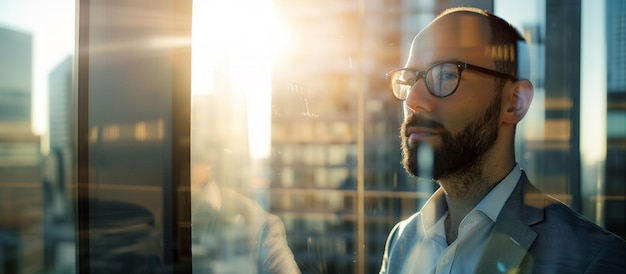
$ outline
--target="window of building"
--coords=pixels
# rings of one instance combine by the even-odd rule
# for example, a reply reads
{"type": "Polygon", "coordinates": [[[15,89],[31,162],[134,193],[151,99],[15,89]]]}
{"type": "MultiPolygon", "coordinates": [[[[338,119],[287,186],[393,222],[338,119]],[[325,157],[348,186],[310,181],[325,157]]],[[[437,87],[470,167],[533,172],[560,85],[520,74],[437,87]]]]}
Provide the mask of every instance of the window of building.
{"type": "Polygon", "coordinates": [[[310,1],[264,0],[172,1],[127,1],[89,0],[73,1],[11,0],[0,3],[0,142],[0,273],[146,272],[151,273],[256,273],[260,269],[271,268],[266,240],[285,237],[270,247],[293,254],[294,264],[302,273],[378,273],[387,236],[394,224],[416,212],[438,186],[410,178],[402,168],[398,131],[402,117],[401,104],[393,98],[385,78],[386,71],[403,65],[412,37],[444,8],[460,4],[480,6],[510,21],[529,41],[535,93],[534,105],[517,131],[517,159],[535,185],[608,230],[626,238],[626,179],[623,170],[626,166],[625,3],[619,0],[587,1],[432,0],[418,1],[380,0],[310,1]]]}

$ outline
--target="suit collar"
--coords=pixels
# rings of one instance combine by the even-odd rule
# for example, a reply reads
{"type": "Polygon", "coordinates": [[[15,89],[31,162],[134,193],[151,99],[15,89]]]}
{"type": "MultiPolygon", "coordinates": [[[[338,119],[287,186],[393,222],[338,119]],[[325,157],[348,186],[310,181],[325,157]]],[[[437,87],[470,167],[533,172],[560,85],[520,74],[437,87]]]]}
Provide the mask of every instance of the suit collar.
{"type": "Polygon", "coordinates": [[[520,180],[509,198],[505,204],[496,222],[493,232],[488,241],[487,246],[476,268],[476,273],[489,273],[516,272],[529,249],[538,234],[529,226],[542,221],[544,217],[545,197],[542,193],[529,182],[525,173],[522,173],[520,180]]]}

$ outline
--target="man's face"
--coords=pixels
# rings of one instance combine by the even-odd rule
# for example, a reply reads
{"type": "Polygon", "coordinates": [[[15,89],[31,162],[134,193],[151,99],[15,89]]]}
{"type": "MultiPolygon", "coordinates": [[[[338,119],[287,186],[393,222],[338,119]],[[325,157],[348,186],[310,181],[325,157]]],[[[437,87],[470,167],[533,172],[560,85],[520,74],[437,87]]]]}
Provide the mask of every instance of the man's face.
{"type": "Polygon", "coordinates": [[[192,194],[197,193],[211,178],[211,168],[209,164],[202,162],[196,162],[192,164],[191,176],[191,180],[190,185],[192,194]]]}
{"type": "MultiPolygon", "coordinates": [[[[438,98],[429,94],[422,79],[412,88],[404,104],[405,120],[401,128],[401,134],[404,167],[410,174],[421,177],[425,175],[420,173],[425,169],[431,172],[432,178],[437,180],[450,176],[468,174],[480,168],[481,159],[492,147],[498,136],[501,108],[501,97],[495,86],[496,77],[469,70],[465,70],[455,93],[448,97],[438,98]],[[420,151],[432,152],[431,161],[418,161],[423,158],[420,151]]],[[[444,61],[460,61],[488,68],[494,69],[494,65],[487,52],[489,41],[489,28],[485,19],[476,15],[460,14],[450,14],[436,21],[424,29],[414,40],[406,67],[421,72],[434,63],[444,61]]]]}
{"type": "Polygon", "coordinates": [[[457,133],[453,133],[440,123],[423,117],[418,114],[411,114],[407,116],[401,128],[401,132],[403,160],[403,164],[406,170],[413,176],[420,176],[420,163],[423,169],[425,164],[418,161],[418,148],[427,149],[422,145],[429,146],[432,150],[432,178],[437,180],[441,178],[477,168],[484,153],[490,149],[497,139],[500,108],[500,98],[498,95],[485,112],[483,116],[475,121],[470,122],[464,129],[457,133]],[[428,127],[433,130],[438,132],[440,140],[440,144],[436,145],[426,142],[419,141],[419,138],[411,138],[409,133],[410,129],[417,127],[428,127]]]}

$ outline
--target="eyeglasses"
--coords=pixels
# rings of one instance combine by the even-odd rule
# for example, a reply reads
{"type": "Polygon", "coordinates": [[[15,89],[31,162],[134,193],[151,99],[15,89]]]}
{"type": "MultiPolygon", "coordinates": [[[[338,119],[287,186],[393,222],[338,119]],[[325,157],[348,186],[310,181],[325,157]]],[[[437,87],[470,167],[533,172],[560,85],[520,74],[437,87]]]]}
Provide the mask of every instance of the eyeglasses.
{"type": "Polygon", "coordinates": [[[493,70],[461,62],[450,61],[452,62],[442,62],[434,64],[422,72],[406,68],[395,69],[386,74],[386,78],[390,81],[391,90],[396,98],[401,101],[405,101],[412,88],[420,79],[424,79],[426,87],[429,93],[436,97],[446,97],[452,95],[456,90],[460,82],[462,71],[469,69],[497,77],[504,78],[516,81],[516,77],[493,70]]]}

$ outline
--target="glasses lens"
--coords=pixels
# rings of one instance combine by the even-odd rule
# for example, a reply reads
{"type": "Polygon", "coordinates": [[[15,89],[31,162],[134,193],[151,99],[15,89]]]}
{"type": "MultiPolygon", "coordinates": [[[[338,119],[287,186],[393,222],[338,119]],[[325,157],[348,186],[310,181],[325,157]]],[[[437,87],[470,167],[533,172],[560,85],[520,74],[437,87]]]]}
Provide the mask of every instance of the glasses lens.
{"type": "Polygon", "coordinates": [[[434,96],[443,97],[447,96],[454,92],[458,84],[460,77],[459,70],[456,64],[440,64],[431,68],[427,72],[426,79],[426,83],[429,90],[434,96]]]}
{"type": "Polygon", "coordinates": [[[411,89],[415,82],[415,73],[411,71],[407,70],[398,70],[393,72],[390,78],[391,84],[391,88],[393,92],[395,97],[400,100],[405,100],[407,97],[411,89]]]}

